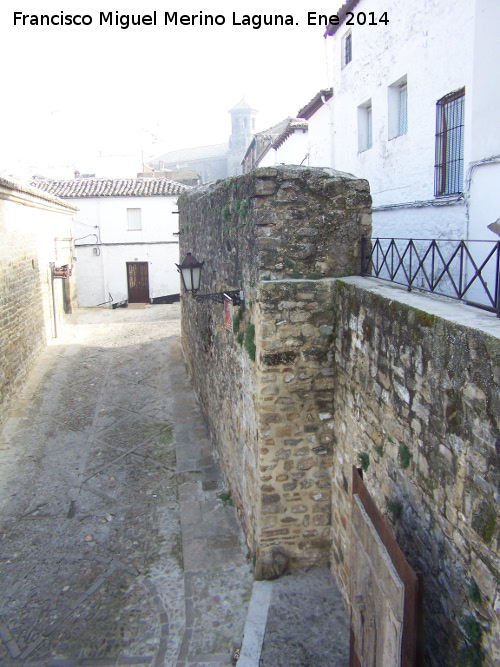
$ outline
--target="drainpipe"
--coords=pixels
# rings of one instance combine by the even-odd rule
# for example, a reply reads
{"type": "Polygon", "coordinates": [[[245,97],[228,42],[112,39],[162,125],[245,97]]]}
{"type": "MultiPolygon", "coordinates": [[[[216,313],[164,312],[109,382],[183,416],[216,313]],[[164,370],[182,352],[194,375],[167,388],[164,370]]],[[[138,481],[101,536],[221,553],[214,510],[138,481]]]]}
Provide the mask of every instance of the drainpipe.
{"type": "Polygon", "coordinates": [[[57,329],[57,318],[56,305],[54,285],[54,271],[55,263],[50,261],[51,281],[52,300],[53,310],[54,334],[54,338],[58,338],[57,329]]]}

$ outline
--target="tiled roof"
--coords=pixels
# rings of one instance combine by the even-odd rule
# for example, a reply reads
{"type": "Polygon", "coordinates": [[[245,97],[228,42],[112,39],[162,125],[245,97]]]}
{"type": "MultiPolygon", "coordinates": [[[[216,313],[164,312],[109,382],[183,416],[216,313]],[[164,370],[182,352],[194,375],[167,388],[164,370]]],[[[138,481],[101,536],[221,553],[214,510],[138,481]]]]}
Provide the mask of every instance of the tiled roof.
{"type": "Polygon", "coordinates": [[[45,191],[43,192],[38,188],[31,185],[25,184],[12,179],[0,176],[0,190],[15,192],[37,198],[46,202],[60,206],[61,206],[69,210],[77,210],[76,208],[68,203],[61,201],[54,193],[45,191]]]}
{"type": "Polygon", "coordinates": [[[43,180],[32,182],[31,185],[38,189],[64,199],[69,198],[118,197],[141,197],[164,196],[177,196],[189,187],[166,178],[115,179],[103,178],[80,178],[67,180],[43,180]]]}
{"type": "Polygon", "coordinates": [[[323,89],[318,92],[314,98],[298,111],[297,118],[303,118],[307,120],[324,104],[324,101],[328,101],[333,95],[333,88],[329,88],[327,89],[323,89]]]}
{"type": "Polygon", "coordinates": [[[288,138],[291,135],[297,130],[308,130],[308,125],[307,121],[296,119],[290,119],[286,127],[280,135],[273,141],[272,146],[274,149],[278,149],[288,138]]]}
{"type": "Polygon", "coordinates": [[[337,13],[338,18],[339,16],[339,24],[335,25],[329,24],[325,33],[325,37],[328,35],[333,35],[340,28],[343,23],[346,16],[347,12],[352,11],[353,8],[358,4],[359,0],[346,0],[337,13]]]}
{"type": "Polygon", "coordinates": [[[252,152],[255,148],[255,159],[257,164],[262,159],[265,154],[271,147],[274,140],[287,128],[289,123],[292,119],[289,117],[271,127],[263,131],[256,133],[246,151],[242,161],[244,161],[252,152]]]}

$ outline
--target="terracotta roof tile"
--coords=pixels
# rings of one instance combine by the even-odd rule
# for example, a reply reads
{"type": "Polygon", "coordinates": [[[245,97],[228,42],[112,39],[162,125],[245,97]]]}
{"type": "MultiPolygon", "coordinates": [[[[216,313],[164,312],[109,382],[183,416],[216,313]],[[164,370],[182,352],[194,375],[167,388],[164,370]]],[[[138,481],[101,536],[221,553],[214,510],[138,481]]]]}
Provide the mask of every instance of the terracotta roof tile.
{"type": "Polygon", "coordinates": [[[305,106],[300,109],[297,115],[298,118],[303,118],[307,120],[324,104],[323,100],[328,101],[333,95],[333,88],[329,88],[327,89],[323,89],[318,92],[315,97],[310,100],[305,106]]]}
{"type": "Polygon", "coordinates": [[[31,183],[33,187],[60,198],[126,197],[176,196],[190,187],[165,178],[116,179],[98,178],[80,178],[65,180],[45,180],[35,181],[31,183]]]}

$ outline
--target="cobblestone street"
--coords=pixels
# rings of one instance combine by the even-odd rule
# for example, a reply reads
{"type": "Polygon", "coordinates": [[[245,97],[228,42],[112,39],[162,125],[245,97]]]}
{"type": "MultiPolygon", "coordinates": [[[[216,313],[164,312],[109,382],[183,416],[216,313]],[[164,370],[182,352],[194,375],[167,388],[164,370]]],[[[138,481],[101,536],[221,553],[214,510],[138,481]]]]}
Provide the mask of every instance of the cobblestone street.
{"type": "Polygon", "coordinates": [[[178,665],[229,665],[234,650],[240,646],[253,582],[251,564],[233,508],[218,497],[224,490],[203,420],[190,385],[179,344],[179,304],[114,310],[82,310],[74,315],[55,344],[46,349],[3,429],[0,445],[0,584],[0,666],[67,667],[75,665],[178,665]]]}

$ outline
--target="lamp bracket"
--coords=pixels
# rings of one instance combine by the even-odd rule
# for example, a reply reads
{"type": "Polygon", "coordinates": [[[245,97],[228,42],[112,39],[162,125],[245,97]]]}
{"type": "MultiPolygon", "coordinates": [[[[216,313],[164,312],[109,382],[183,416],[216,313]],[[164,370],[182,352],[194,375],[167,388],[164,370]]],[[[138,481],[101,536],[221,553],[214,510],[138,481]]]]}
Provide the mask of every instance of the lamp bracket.
{"type": "Polygon", "coordinates": [[[241,297],[241,290],[234,290],[232,291],[228,291],[216,293],[202,294],[195,294],[194,297],[197,302],[208,300],[223,304],[225,299],[224,300],[225,295],[233,300],[233,304],[237,306],[241,305],[242,298],[241,297]]]}

